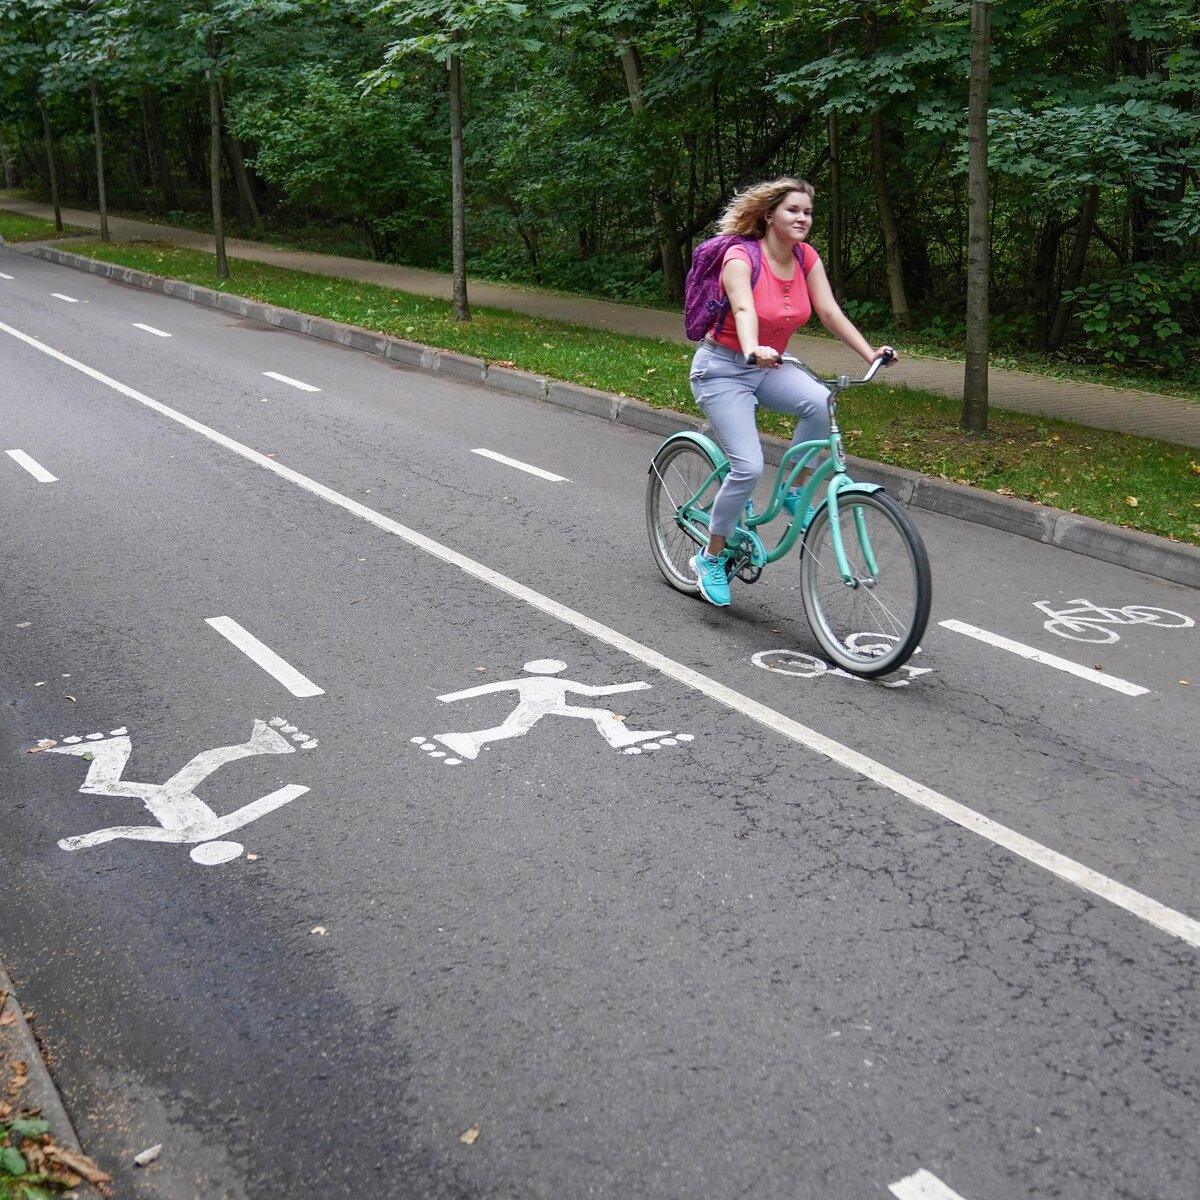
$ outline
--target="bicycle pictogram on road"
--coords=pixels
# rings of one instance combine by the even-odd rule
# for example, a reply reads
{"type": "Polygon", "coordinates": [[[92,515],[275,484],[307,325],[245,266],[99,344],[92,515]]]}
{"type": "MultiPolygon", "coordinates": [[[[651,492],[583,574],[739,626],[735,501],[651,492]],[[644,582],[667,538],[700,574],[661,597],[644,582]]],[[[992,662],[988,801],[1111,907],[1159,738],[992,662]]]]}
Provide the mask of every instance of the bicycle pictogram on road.
{"type": "Polygon", "coordinates": [[[1081,597],[1068,602],[1069,607],[1054,609],[1049,602],[1034,602],[1034,606],[1050,618],[1043,623],[1046,630],[1068,639],[1088,643],[1111,644],[1121,640],[1115,627],[1140,625],[1178,629],[1194,627],[1194,620],[1183,614],[1157,607],[1141,605],[1129,605],[1121,607],[1101,607],[1081,597]]]}

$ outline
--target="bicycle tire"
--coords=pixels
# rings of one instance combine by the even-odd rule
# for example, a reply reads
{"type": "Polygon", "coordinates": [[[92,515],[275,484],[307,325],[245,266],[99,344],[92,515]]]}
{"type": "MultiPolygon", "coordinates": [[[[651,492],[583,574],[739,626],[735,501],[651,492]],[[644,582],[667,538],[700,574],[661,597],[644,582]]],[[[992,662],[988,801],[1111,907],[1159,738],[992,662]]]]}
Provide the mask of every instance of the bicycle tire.
{"type": "Polygon", "coordinates": [[[842,493],[838,498],[838,522],[854,584],[849,586],[840,575],[832,543],[829,506],[821,506],[806,531],[801,552],[801,596],[811,628],[822,649],[837,666],[865,678],[877,678],[901,667],[918,648],[928,623],[932,589],[930,568],[923,541],[905,510],[884,493],[842,493]],[[861,517],[878,571],[870,573],[857,529],[861,517]]]}
{"type": "MultiPolygon", "coordinates": [[[[702,544],[676,520],[679,508],[695,496],[717,469],[717,464],[703,448],[693,441],[667,442],[654,457],[649,473],[645,504],[647,527],[652,554],[667,582],[677,590],[689,595],[699,594],[698,582],[689,562],[702,544]]],[[[715,498],[721,482],[714,477],[700,500],[701,508],[707,509],[715,498]]]]}
{"type": "Polygon", "coordinates": [[[1119,641],[1120,637],[1116,630],[1094,621],[1090,621],[1082,617],[1060,617],[1044,621],[1045,630],[1066,639],[1087,644],[1112,644],[1119,641]]]}

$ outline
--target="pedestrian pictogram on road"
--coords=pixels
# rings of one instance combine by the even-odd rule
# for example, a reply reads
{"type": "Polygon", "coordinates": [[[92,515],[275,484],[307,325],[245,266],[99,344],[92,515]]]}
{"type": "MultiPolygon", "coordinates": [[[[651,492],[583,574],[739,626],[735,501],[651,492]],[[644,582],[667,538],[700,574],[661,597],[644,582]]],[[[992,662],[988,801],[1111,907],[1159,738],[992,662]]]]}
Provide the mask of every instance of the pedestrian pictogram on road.
{"type": "Polygon", "coordinates": [[[251,739],[240,744],[216,747],[196,755],[179,771],[162,784],[139,783],[121,778],[132,751],[132,741],[126,729],[65,738],[63,744],[47,747],[47,752],[84,757],[89,763],[86,778],[79,791],[91,795],[140,799],[157,824],[140,826],[114,826],[59,840],[60,849],[74,851],[121,839],[194,845],[189,857],[202,865],[217,865],[235,859],[245,849],[240,843],[224,840],[227,835],[310,791],[306,786],[289,784],[220,817],[194,790],[223,765],[255,755],[286,754],[315,747],[318,741],[278,716],[269,723],[255,719],[251,739]]]}
{"type": "Polygon", "coordinates": [[[691,741],[692,734],[674,734],[671,730],[638,730],[628,728],[621,717],[609,709],[577,706],[566,701],[568,694],[595,697],[650,689],[651,685],[640,681],[630,683],[596,686],[553,677],[566,669],[566,663],[556,659],[538,659],[523,664],[527,677],[490,683],[438,696],[439,702],[450,703],[499,692],[514,691],[518,696],[518,704],[500,725],[479,731],[439,733],[428,739],[423,736],[412,738],[412,742],[447,765],[460,765],[463,759],[474,760],[487,743],[523,736],[545,717],[554,716],[582,719],[592,722],[598,732],[610,746],[627,754],[634,754],[691,741]],[[453,753],[449,757],[439,744],[453,753]]]}

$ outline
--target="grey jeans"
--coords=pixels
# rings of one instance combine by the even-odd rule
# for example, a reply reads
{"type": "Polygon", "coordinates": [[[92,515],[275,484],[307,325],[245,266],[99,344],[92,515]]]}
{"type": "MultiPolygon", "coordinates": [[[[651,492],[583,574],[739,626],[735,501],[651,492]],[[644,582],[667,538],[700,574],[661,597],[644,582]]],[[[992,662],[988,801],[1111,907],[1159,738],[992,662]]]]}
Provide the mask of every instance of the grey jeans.
{"type": "Polygon", "coordinates": [[[790,363],[771,368],[749,366],[740,353],[704,340],[696,350],[688,379],[694,396],[731,465],[714,502],[710,517],[710,532],[727,538],[733,531],[764,470],[763,451],[755,420],[757,405],[798,418],[792,444],[829,437],[829,389],[810,373],[790,363]]]}

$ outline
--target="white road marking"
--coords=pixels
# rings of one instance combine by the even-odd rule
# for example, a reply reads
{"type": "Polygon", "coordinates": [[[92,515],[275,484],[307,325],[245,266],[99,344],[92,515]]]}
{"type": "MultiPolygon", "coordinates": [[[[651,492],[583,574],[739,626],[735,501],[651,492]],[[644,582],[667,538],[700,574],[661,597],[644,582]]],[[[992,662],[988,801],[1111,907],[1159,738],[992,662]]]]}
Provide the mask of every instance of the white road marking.
{"type": "Polygon", "coordinates": [[[1150,689],[1081,665],[957,620],[940,621],[940,626],[1036,662],[1065,672],[1129,696],[1134,697],[1148,693],[1150,689]]]}
{"type": "Polygon", "coordinates": [[[297,697],[310,697],[323,695],[324,691],[227,615],[205,620],[212,627],[297,697]]]}
{"type": "Polygon", "coordinates": [[[321,392],[320,388],[276,372],[270,371],[264,371],[263,375],[301,390],[309,392],[321,392]]]}
{"type": "Polygon", "coordinates": [[[1062,879],[1126,911],[1167,934],[1200,949],[1200,922],[1144,895],[1014,831],[723,684],[599,622],[529,588],[268,457],[0,321],[0,330],[113,390],[165,416],[251,462],[504,593],[621,652],[721,704],[798,743],[1062,879]]]}
{"type": "Polygon", "coordinates": [[[43,483],[56,482],[57,478],[47,471],[30,456],[21,449],[13,449],[6,452],[10,457],[38,480],[43,483]]]}
{"type": "Polygon", "coordinates": [[[133,327],[137,328],[160,338],[169,338],[173,335],[149,325],[140,323],[133,323],[133,327]]]}
{"type": "Polygon", "coordinates": [[[76,298],[60,293],[51,293],[52,297],[70,303],[76,303],[80,302],[76,298]]]}
{"type": "Polygon", "coordinates": [[[552,482],[569,482],[567,478],[544,470],[484,448],[476,448],[471,451],[476,454],[515,468],[552,482]]]}
{"type": "Polygon", "coordinates": [[[14,277],[5,273],[0,272],[0,279],[11,281],[15,278],[14,277]]]}
{"type": "Polygon", "coordinates": [[[965,1200],[961,1195],[943,1183],[928,1171],[921,1169],[911,1175],[888,1186],[889,1190],[899,1200],[965,1200]]]}

